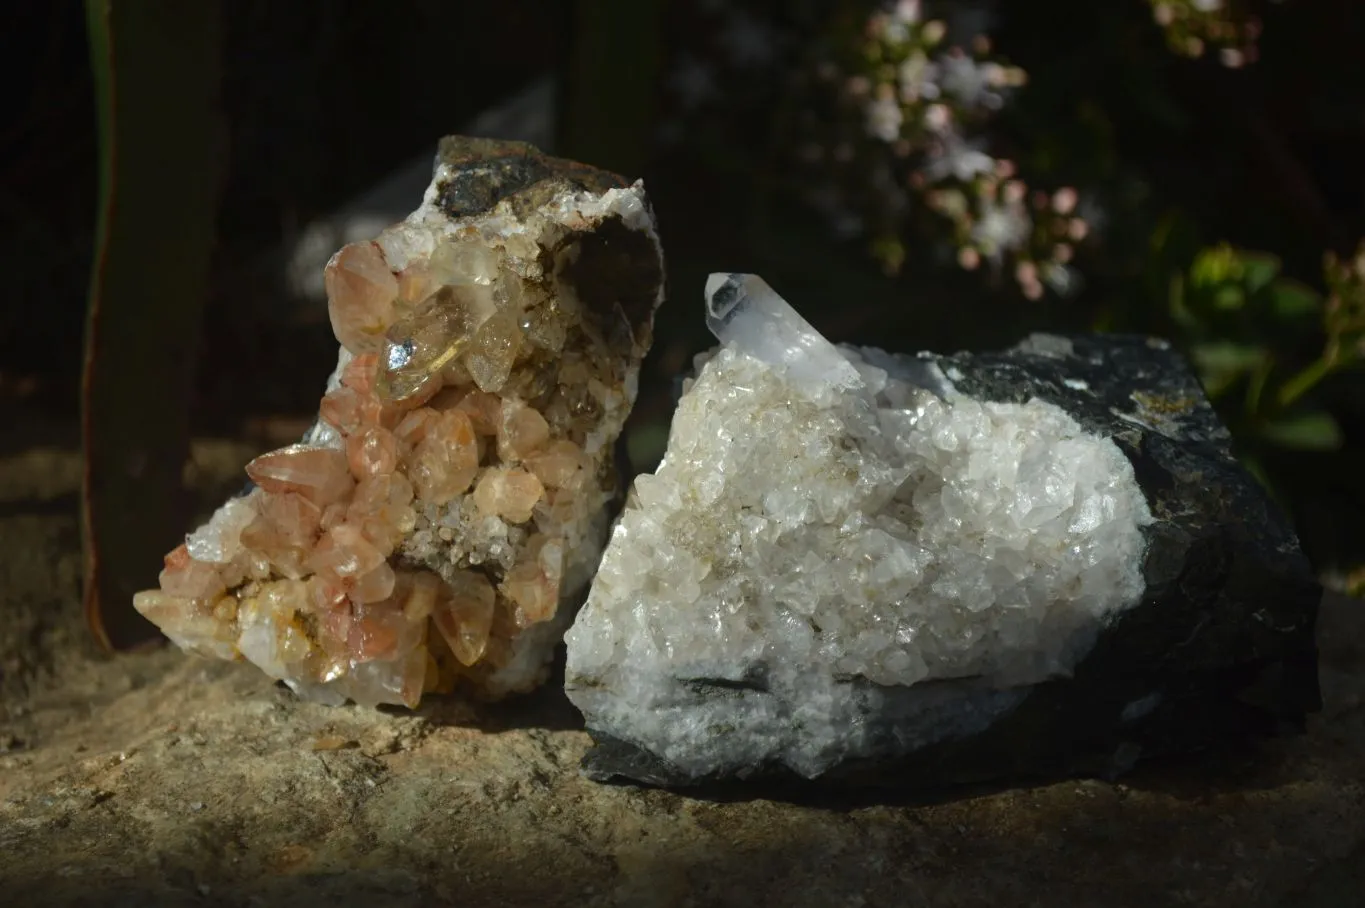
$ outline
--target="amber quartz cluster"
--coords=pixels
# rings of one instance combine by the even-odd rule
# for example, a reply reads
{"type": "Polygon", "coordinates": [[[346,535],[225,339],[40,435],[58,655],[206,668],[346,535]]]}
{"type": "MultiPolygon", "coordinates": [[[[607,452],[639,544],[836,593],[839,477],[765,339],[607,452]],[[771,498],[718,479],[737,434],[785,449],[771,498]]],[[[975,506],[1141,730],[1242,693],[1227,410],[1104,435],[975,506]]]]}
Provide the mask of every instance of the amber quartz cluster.
{"type": "Polygon", "coordinates": [[[325,271],[331,323],[342,350],[314,428],[301,443],[259,456],[245,468],[254,487],[231,501],[166,557],[158,589],[137,594],[135,606],[184,649],[222,659],[246,659],[302,694],[324,701],[415,705],[424,692],[462,688],[491,697],[536,686],[599,559],[618,483],[611,450],[631,405],[662,282],[661,256],[643,190],[600,172],[542,156],[526,146],[448,138],[422,208],[372,241],[349,244],[335,255],[325,271]]]}

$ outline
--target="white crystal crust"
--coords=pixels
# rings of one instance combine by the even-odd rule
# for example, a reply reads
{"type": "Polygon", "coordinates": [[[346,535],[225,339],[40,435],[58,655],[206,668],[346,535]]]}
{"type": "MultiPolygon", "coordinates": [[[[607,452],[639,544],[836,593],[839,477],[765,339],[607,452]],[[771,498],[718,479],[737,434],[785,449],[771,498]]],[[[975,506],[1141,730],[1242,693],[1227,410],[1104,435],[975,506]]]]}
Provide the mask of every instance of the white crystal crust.
{"type": "Polygon", "coordinates": [[[593,728],[643,747],[690,775],[733,772],[767,762],[813,777],[840,760],[869,754],[880,731],[867,717],[894,711],[904,749],[977,730],[1018,703],[1026,686],[1072,671],[1106,622],[1142,599],[1143,527],[1153,521],[1131,465],[1111,439],[1088,433],[1062,408],[1036,399],[1023,404],[984,402],[958,393],[939,372],[934,393],[906,379],[927,374],[922,359],[837,347],[864,381],[833,396],[795,394],[789,370],[731,346],[707,359],[675,413],[667,455],[655,474],[640,476],[613,533],[586,605],[568,634],[567,690],[593,728]]]}

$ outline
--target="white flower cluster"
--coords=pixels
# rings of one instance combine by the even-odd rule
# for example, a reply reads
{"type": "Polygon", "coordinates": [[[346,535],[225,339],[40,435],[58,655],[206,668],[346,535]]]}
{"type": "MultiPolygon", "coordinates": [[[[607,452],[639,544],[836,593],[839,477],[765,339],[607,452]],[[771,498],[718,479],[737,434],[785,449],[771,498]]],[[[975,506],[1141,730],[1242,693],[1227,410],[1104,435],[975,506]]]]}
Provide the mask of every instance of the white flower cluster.
{"type": "Polygon", "coordinates": [[[994,26],[993,0],[957,0],[937,5],[919,0],[896,0],[861,22],[797,13],[794,7],[766,16],[710,1],[698,18],[708,39],[692,45],[672,63],[667,83],[672,108],[658,135],[664,146],[685,142],[726,166],[747,166],[738,136],[774,136],[794,170],[776,176],[825,217],[837,237],[863,237],[888,273],[901,270],[913,234],[941,247],[944,260],[1011,276],[1024,296],[1035,300],[1048,291],[1068,295],[1080,286],[1072,262],[1077,244],[1093,233],[1094,221],[1080,216],[1075,189],[1040,192],[1020,180],[1013,162],[994,153],[988,140],[1012,93],[1026,82],[1026,72],[994,56],[984,31],[994,26]],[[813,47],[825,49],[812,66],[803,55],[813,47]]]}
{"type": "Polygon", "coordinates": [[[1247,4],[1238,0],[1149,0],[1155,20],[1165,33],[1168,45],[1174,53],[1193,58],[1203,57],[1210,49],[1217,50],[1220,61],[1229,68],[1238,68],[1258,60],[1259,52],[1257,42],[1261,32],[1261,20],[1246,11],[1247,4]]]}
{"type": "MultiPolygon", "coordinates": [[[[1034,300],[1048,289],[1067,294],[1078,285],[1071,264],[1075,244],[1087,236],[1090,226],[1076,214],[1077,193],[1068,187],[1049,194],[1033,191],[1016,176],[1014,162],[991,155],[984,137],[994,116],[1004,107],[1011,92],[1026,83],[1025,71],[992,58],[988,39],[979,34],[962,47],[947,40],[962,25],[928,17],[920,0],[901,0],[873,15],[862,33],[860,63],[848,73],[826,62],[820,75],[838,84],[846,100],[860,113],[863,138],[882,149],[867,156],[882,160],[857,161],[869,190],[863,194],[883,209],[865,222],[879,223],[888,235],[874,244],[889,272],[898,270],[905,255],[899,235],[912,199],[949,222],[956,259],[966,269],[976,269],[984,262],[997,271],[1010,267],[1023,295],[1034,300]]],[[[851,147],[835,147],[828,156],[835,161],[858,157],[851,147]]],[[[838,215],[827,190],[821,200],[832,215],[838,215]]],[[[802,153],[807,160],[821,160],[819,148],[802,153]]]]}

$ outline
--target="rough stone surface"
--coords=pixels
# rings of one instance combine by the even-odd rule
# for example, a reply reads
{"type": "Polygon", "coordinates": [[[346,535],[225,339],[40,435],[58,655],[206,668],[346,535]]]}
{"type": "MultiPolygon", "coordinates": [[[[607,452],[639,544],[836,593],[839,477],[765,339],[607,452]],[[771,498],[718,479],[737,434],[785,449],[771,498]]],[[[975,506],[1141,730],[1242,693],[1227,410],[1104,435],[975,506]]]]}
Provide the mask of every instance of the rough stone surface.
{"type": "MultiPolygon", "coordinates": [[[[594,784],[576,766],[590,744],[573,710],[552,685],[526,699],[481,708],[434,696],[412,714],[303,703],[248,666],[193,659],[174,649],[107,660],[90,657],[81,618],[75,491],[81,474],[76,431],[64,438],[0,455],[0,862],[0,903],[141,908],[334,905],[397,908],[450,904],[472,907],[525,905],[639,908],[887,906],[1150,908],[1155,905],[1326,908],[1355,904],[1365,877],[1365,608],[1351,599],[1325,601],[1320,626],[1324,712],[1310,719],[1308,734],[1139,768],[1121,784],[1089,781],[951,793],[954,800],[917,804],[880,791],[838,796],[768,787],[741,800],[594,784]]],[[[194,470],[211,508],[213,487],[240,474],[249,446],[197,444],[194,470]]]]}
{"type": "Polygon", "coordinates": [[[950,782],[1036,773],[1116,774],[1145,757],[1298,726],[1318,704],[1313,628],[1318,588],[1287,524],[1229,453],[1229,440],[1186,365],[1163,343],[1139,338],[1038,336],[1003,354],[908,357],[834,347],[754,276],[713,276],[708,320],[725,347],[707,358],[679,404],[666,457],[655,474],[638,477],[583,610],[569,634],[567,690],[601,744],[585,764],[593,776],[680,785],[777,773],[930,788],[950,782]]]}
{"type": "Polygon", "coordinates": [[[542,155],[527,144],[454,137],[443,140],[423,204],[400,224],[338,250],[324,273],[332,328],[342,348],[315,425],[301,443],[262,454],[245,467],[255,486],[224,505],[167,558],[158,589],[140,593],[133,604],[182,648],[212,658],[249,661],[303,695],[323,702],[415,705],[425,692],[459,689],[490,698],[531,689],[544,679],[550,656],[596,564],[618,483],[612,448],[636,396],[639,365],[651,341],[653,312],[662,298],[662,255],[643,188],[601,171],[542,155]]]}

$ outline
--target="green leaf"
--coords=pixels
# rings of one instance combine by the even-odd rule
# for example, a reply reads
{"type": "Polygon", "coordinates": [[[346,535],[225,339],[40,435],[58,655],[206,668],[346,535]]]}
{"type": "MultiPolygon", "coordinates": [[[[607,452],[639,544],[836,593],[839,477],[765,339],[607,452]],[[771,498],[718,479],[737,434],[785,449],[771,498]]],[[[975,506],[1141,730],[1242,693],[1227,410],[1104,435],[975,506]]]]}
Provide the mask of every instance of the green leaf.
{"type": "Polygon", "coordinates": [[[1342,442],[1342,432],[1335,419],[1327,412],[1317,411],[1282,418],[1264,425],[1259,432],[1263,438],[1282,447],[1299,450],[1330,451],[1338,449],[1342,442]]]}
{"type": "Polygon", "coordinates": [[[1233,283],[1227,283],[1216,287],[1213,293],[1213,302],[1216,309],[1223,311],[1233,311],[1240,310],[1246,303],[1247,295],[1242,287],[1233,283]]]}
{"type": "Polygon", "coordinates": [[[1208,288],[1238,280],[1241,274],[1240,263],[1236,252],[1229,246],[1225,244],[1201,250],[1191,265],[1190,272],[1191,281],[1195,286],[1208,288]]]}
{"type": "Polygon", "coordinates": [[[1266,352],[1263,346],[1236,343],[1229,341],[1215,341],[1196,345],[1189,352],[1209,397],[1216,397],[1223,393],[1243,375],[1256,369],[1265,360],[1266,352]]]}
{"type": "Polygon", "coordinates": [[[1281,264],[1279,258],[1269,253],[1255,252],[1238,252],[1237,256],[1241,266],[1241,282],[1249,294],[1254,293],[1270,284],[1279,274],[1281,264]]]}
{"type": "Polygon", "coordinates": [[[1183,275],[1175,272],[1171,277],[1167,291],[1168,309],[1172,321],[1183,330],[1192,333],[1200,327],[1200,320],[1187,303],[1187,299],[1190,294],[1187,288],[1187,282],[1183,275]]]}
{"type": "Polygon", "coordinates": [[[1287,321],[1295,320],[1310,315],[1315,315],[1321,310],[1323,302],[1320,296],[1309,287],[1298,282],[1286,279],[1278,281],[1268,290],[1272,311],[1277,318],[1287,321]]]}
{"type": "Polygon", "coordinates": [[[1277,491],[1268,473],[1260,459],[1253,455],[1244,453],[1239,460],[1244,469],[1258,481],[1264,489],[1274,497],[1277,497],[1277,491]]]}

